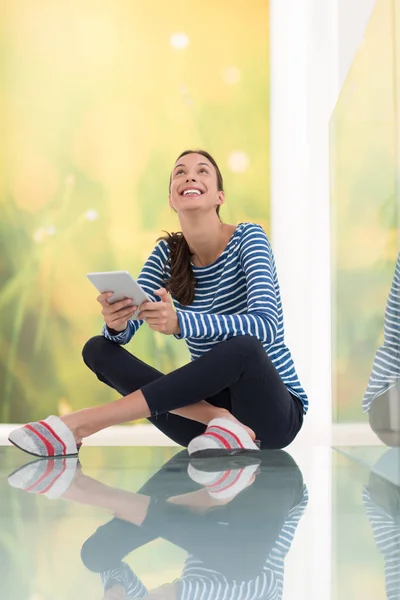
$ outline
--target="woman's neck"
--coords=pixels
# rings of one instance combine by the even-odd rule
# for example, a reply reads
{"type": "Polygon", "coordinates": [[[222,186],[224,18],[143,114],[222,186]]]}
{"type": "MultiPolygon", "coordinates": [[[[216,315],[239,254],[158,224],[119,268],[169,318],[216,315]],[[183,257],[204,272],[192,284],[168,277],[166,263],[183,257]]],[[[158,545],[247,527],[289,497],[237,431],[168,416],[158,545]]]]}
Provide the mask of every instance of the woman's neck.
{"type": "Polygon", "coordinates": [[[219,220],[203,223],[197,221],[193,224],[181,223],[182,232],[188,244],[194,259],[193,261],[196,266],[206,266],[212,264],[222,253],[235,229],[235,227],[231,225],[221,223],[219,220]]]}

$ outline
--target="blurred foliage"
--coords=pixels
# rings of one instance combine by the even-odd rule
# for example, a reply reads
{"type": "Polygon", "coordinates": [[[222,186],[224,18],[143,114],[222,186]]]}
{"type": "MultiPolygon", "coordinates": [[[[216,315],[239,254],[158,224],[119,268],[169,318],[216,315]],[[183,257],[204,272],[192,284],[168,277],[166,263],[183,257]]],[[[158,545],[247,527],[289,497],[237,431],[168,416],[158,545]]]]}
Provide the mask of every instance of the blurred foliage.
{"type": "MultiPolygon", "coordinates": [[[[256,221],[269,230],[269,77],[268,0],[252,0],[250,7],[237,0],[188,6],[183,0],[146,4],[120,0],[63,1],[59,0],[16,0],[0,7],[0,37],[2,138],[0,148],[0,422],[23,422],[108,401],[116,394],[97,382],[80,360],[81,349],[87,339],[101,331],[102,322],[94,288],[86,280],[87,271],[128,270],[136,277],[162,229],[177,230],[180,226],[168,206],[168,178],[176,156],[187,147],[204,147],[216,156],[226,180],[227,202],[221,217],[228,222],[256,221]]],[[[185,344],[142,328],[129,348],[142,359],[166,373],[189,359],[185,344]]]]}
{"type": "Polygon", "coordinates": [[[333,314],[333,386],[334,418],[339,422],[364,420],[361,404],[372,368],[374,356],[383,339],[383,322],[386,303],[393,277],[399,244],[400,199],[397,194],[400,162],[398,133],[400,122],[399,108],[395,100],[400,89],[400,63],[395,56],[396,48],[395,39],[400,37],[400,22],[396,30],[393,26],[394,0],[379,0],[366,31],[364,41],[359,49],[331,120],[331,166],[333,314]]]}

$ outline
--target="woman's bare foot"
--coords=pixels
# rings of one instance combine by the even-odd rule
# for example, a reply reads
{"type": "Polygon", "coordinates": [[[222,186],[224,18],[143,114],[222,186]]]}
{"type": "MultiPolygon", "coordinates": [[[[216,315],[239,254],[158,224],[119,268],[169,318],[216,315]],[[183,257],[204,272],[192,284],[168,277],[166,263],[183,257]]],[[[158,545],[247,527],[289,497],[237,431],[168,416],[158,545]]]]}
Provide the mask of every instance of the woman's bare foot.
{"type": "Polygon", "coordinates": [[[60,419],[71,431],[74,436],[77,445],[81,444],[83,439],[83,437],[88,437],[84,435],[83,435],[76,425],[75,418],[74,414],[72,413],[60,417],[60,419]]]}
{"type": "MultiPolygon", "coordinates": [[[[86,428],[83,428],[80,424],[82,420],[82,416],[87,409],[83,409],[77,413],[71,413],[60,418],[69,428],[73,433],[76,443],[80,444],[83,438],[93,433],[86,428]]],[[[233,422],[243,427],[248,433],[253,441],[256,439],[255,432],[250,428],[242,423],[226,409],[222,408],[220,409],[216,407],[208,405],[208,409],[205,420],[203,421],[206,425],[209,422],[208,419],[220,418],[224,418],[233,422]]]]}
{"type": "Polygon", "coordinates": [[[225,409],[221,409],[221,414],[217,416],[223,418],[224,418],[233,422],[239,425],[245,429],[248,433],[253,441],[257,438],[254,431],[253,430],[242,423],[227,410],[225,409]]]}
{"type": "MultiPolygon", "coordinates": [[[[216,498],[210,496],[206,488],[203,488],[192,492],[171,497],[167,499],[167,502],[177,505],[185,506],[199,512],[206,511],[211,508],[225,505],[231,502],[236,496],[236,494],[228,498],[216,498]]],[[[251,486],[254,482],[257,476],[253,474],[246,486],[247,487],[251,486]]]]}

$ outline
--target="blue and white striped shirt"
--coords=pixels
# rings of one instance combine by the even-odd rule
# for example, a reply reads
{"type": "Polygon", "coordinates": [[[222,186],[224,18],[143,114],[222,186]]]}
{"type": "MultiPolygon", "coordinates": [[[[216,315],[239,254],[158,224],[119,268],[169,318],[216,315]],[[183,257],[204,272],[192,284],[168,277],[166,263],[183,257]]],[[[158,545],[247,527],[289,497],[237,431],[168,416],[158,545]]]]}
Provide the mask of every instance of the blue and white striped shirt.
{"type": "Polygon", "coordinates": [[[126,595],[130,598],[144,598],[148,593],[147,589],[128,564],[122,561],[118,566],[101,573],[101,578],[105,592],[111,587],[117,584],[121,585],[125,590],[126,595]]]}
{"type": "Polygon", "coordinates": [[[371,525],[375,541],[378,548],[385,561],[385,583],[387,600],[400,600],[400,515],[392,516],[387,513],[382,507],[376,505],[372,500],[369,491],[364,487],[363,496],[363,501],[367,515],[371,525]]]}
{"type": "Polygon", "coordinates": [[[378,350],[375,357],[372,370],[362,404],[364,412],[368,412],[371,408],[373,401],[395,385],[400,380],[400,252],[397,259],[396,268],[388,299],[384,319],[384,341],[382,346],[378,350]]]}
{"type": "Polygon", "coordinates": [[[230,581],[222,574],[205,567],[202,561],[190,555],[186,561],[179,585],[178,600],[281,600],[283,595],[284,581],[284,561],[289,551],[299,522],[308,503],[308,493],[307,488],[304,484],[302,501],[290,511],[283,527],[271,551],[259,576],[250,581],[230,581]]]}
{"type": "MultiPolygon", "coordinates": [[[[268,239],[262,227],[253,223],[241,223],[237,227],[223,252],[215,262],[205,267],[192,266],[196,281],[194,302],[189,306],[183,306],[172,296],[178,319],[181,333],[177,338],[184,339],[190,352],[192,360],[196,359],[219,343],[235,336],[250,335],[259,339],[287,388],[302,401],[305,413],[308,408],[308,399],[297,375],[291,354],[284,342],[284,326],[282,306],[279,285],[273,253],[268,239]]],[[[153,300],[160,301],[153,291],[165,286],[170,277],[169,250],[168,244],[162,240],[157,245],[145,264],[138,278],[138,282],[153,300]]],[[[144,321],[130,321],[126,330],[113,337],[104,325],[103,335],[114,342],[126,345],[144,321]]]]}

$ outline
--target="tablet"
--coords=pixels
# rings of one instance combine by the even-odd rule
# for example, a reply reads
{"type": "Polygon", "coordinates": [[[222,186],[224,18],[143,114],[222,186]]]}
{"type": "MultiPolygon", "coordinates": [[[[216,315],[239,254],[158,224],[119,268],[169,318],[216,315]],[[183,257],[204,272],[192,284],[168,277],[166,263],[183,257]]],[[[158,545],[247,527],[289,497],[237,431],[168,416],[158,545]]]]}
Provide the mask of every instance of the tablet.
{"type": "MultiPolygon", "coordinates": [[[[102,272],[88,273],[87,277],[90,281],[100,293],[113,292],[113,295],[107,301],[111,304],[130,297],[138,308],[144,302],[152,300],[146,293],[137,281],[126,271],[112,271],[110,272],[102,272]]],[[[139,308],[130,319],[137,320],[139,312],[139,308]]]]}

